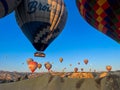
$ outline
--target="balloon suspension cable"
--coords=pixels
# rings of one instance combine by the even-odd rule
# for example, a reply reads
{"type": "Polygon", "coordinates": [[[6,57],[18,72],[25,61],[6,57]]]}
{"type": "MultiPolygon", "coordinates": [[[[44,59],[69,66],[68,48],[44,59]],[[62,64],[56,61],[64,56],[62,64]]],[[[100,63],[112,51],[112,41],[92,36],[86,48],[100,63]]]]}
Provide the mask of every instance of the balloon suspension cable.
{"type": "Polygon", "coordinates": [[[34,56],[37,57],[45,57],[45,55],[42,51],[38,51],[34,53],[34,56]]]}

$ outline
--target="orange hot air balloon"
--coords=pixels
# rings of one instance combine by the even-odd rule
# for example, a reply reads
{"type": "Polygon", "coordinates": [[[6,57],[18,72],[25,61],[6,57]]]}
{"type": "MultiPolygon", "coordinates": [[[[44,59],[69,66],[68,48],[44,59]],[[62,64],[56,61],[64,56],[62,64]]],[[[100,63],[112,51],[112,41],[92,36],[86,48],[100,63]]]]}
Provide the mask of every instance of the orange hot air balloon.
{"type": "Polygon", "coordinates": [[[63,58],[62,57],[58,60],[62,63],[63,62],[63,58]]]}
{"type": "Polygon", "coordinates": [[[87,66],[88,63],[88,59],[85,59],[84,62],[87,66]]]}
{"type": "Polygon", "coordinates": [[[42,66],[42,64],[39,63],[38,66],[39,70],[42,66]]]}
{"type": "Polygon", "coordinates": [[[75,74],[76,73],[78,72],[78,68],[76,66],[74,69],[75,74]]]}
{"type": "Polygon", "coordinates": [[[48,62],[47,61],[44,65],[47,70],[49,71],[52,67],[52,65],[48,62]]]}
{"type": "Polygon", "coordinates": [[[111,71],[112,67],[113,66],[107,65],[106,68],[108,72],[111,71]]]}
{"type": "Polygon", "coordinates": [[[38,63],[33,61],[29,62],[28,66],[32,73],[37,69],[38,65],[38,63]]]}
{"type": "Polygon", "coordinates": [[[34,61],[32,58],[28,58],[27,60],[27,64],[29,64],[29,62],[34,61]]]}

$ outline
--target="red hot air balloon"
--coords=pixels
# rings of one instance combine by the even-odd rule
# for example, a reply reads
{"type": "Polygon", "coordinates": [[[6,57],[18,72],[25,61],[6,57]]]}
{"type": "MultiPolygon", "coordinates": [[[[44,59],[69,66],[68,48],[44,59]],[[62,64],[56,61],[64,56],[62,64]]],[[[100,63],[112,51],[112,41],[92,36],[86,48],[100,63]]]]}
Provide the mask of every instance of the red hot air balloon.
{"type": "Polygon", "coordinates": [[[77,8],[78,8],[81,15],[89,24],[101,32],[110,37],[119,43],[120,43],[120,0],[76,0],[77,8]]]}
{"type": "Polygon", "coordinates": [[[28,66],[32,73],[37,69],[38,65],[38,63],[33,61],[29,62],[28,66]]]}
{"type": "Polygon", "coordinates": [[[85,59],[84,62],[87,66],[88,63],[88,59],[85,59]]]}

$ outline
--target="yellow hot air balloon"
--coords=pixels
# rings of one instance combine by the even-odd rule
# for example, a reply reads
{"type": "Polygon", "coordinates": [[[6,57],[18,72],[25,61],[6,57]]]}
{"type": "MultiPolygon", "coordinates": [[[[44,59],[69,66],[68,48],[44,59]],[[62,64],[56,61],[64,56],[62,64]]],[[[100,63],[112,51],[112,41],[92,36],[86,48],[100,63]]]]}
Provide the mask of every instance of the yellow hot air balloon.
{"type": "Polygon", "coordinates": [[[32,73],[37,69],[38,65],[38,63],[34,61],[30,61],[32,62],[29,62],[28,66],[32,73]]]}
{"type": "Polygon", "coordinates": [[[42,64],[38,63],[38,68],[40,69],[42,66],[42,64]]]}
{"type": "Polygon", "coordinates": [[[63,58],[62,57],[58,60],[62,63],[63,62],[63,58]]]}
{"type": "Polygon", "coordinates": [[[113,66],[107,65],[106,68],[108,72],[111,71],[112,67],[113,66]]]}

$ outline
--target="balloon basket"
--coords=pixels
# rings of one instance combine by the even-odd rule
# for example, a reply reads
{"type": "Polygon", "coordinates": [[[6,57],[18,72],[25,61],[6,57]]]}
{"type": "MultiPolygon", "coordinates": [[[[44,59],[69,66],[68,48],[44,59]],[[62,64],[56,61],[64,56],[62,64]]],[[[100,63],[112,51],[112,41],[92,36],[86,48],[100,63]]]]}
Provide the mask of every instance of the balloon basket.
{"type": "Polygon", "coordinates": [[[45,54],[42,52],[35,52],[34,55],[36,57],[45,57],[45,54]]]}

